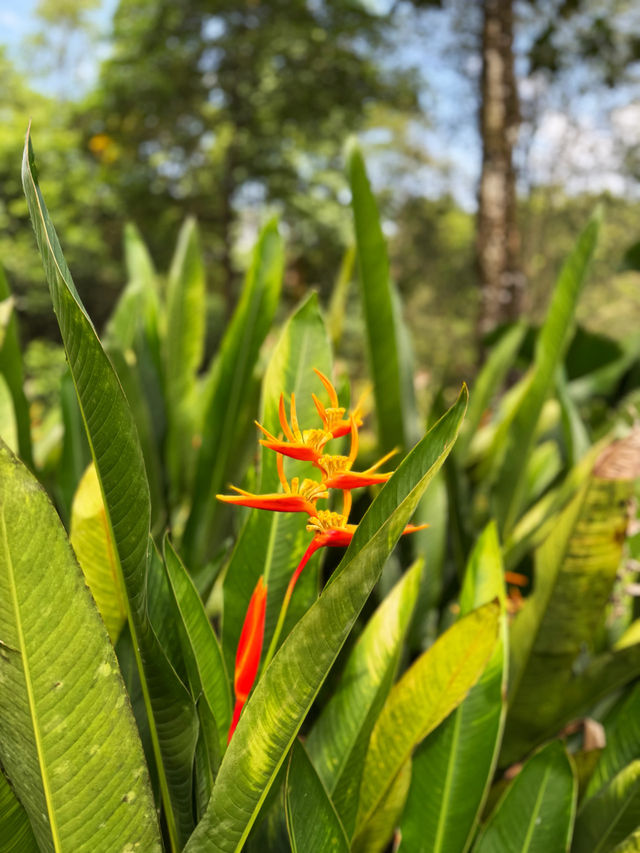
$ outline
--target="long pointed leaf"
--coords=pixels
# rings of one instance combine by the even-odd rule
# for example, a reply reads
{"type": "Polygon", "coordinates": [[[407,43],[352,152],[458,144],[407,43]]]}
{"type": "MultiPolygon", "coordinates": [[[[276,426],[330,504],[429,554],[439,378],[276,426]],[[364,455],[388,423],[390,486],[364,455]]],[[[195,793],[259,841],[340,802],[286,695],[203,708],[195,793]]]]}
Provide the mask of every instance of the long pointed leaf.
{"type": "Polygon", "coordinates": [[[390,689],[397,669],[404,639],[414,610],[420,585],[422,562],[416,562],[385,598],[369,621],[348,659],[336,689],[313,728],[306,742],[308,752],[341,817],[347,832],[352,834],[355,822],[361,778],[370,734],[390,689]]]}
{"type": "MultiPolygon", "coordinates": [[[[401,827],[401,850],[413,853],[444,853],[455,850],[463,853],[471,843],[477,820],[497,761],[506,707],[505,701],[507,637],[506,616],[503,611],[500,639],[483,675],[460,706],[427,738],[414,756],[411,788],[401,827]]],[[[460,602],[463,615],[495,598],[504,599],[504,578],[496,529],[494,523],[485,529],[472,553],[466,573],[460,602]]]]}
{"type": "Polygon", "coordinates": [[[22,169],[23,185],[69,364],[102,490],[109,529],[114,543],[118,581],[126,593],[127,615],[147,711],[169,829],[174,847],[187,837],[193,825],[191,797],[193,752],[195,748],[195,712],[189,695],[166,659],[148,620],[146,604],[146,576],[150,518],[149,491],[142,454],[134,423],[120,384],[77,293],[37,183],[33,150],[27,136],[22,169]]]}
{"type": "Polygon", "coordinates": [[[572,321],[584,278],[597,241],[600,219],[596,214],[588,224],[581,235],[573,251],[562,268],[545,322],[538,336],[532,377],[526,395],[522,398],[509,429],[495,495],[495,512],[502,534],[508,535],[515,523],[522,508],[524,481],[523,473],[532,448],[536,428],[544,402],[552,389],[555,371],[563,356],[568,344],[572,321]]]}
{"type": "Polygon", "coordinates": [[[570,761],[562,744],[553,741],[528,761],[508,789],[491,816],[473,849],[473,853],[566,853],[571,836],[575,813],[577,787],[570,761]]]}
{"type": "Polygon", "coordinates": [[[366,832],[366,826],[380,806],[385,795],[415,748],[464,698],[482,673],[494,650],[498,636],[500,610],[497,602],[493,601],[464,617],[445,632],[406,672],[392,690],[373,731],[365,764],[356,825],[356,840],[360,833],[366,832]]]}
{"type": "Polygon", "coordinates": [[[291,841],[292,853],[349,853],[349,843],[339,817],[323,784],[300,741],[295,741],[292,749],[286,784],[286,811],[289,836],[291,841]]]}
{"type": "Polygon", "coordinates": [[[45,493],[5,446],[0,445],[0,683],[0,760],[28,814],[40,847],[47,851],[92,849],[119,850],[128,844],[147,850],[161,850],[154,806],[139,738],[112,648],[58,518],[45,493]]]}
{"type": "MultiPolygon", "coordinates": [[[[29,407],[24,391],[23,383],[24,379],[15,312],[12,312],[3,339],[0,343],[0,374],[3,375],[12,396],[17,430],[18,445],[20,456],[29,467],[33,468],[29,407]]],[[[11,297],[8,283],[1,265],[0,266],[0,301],[11,297]]]]}
{"type": "Polygon", "coordinates": [[[502,761],[506,764],[518,759],[549,730],[577,680],[571,666],[585,646],[589,646],[602,618],[603,611],[611,591],[622,555],[622,547],[627,521],[626,503],[631,495],[633,480],[612,478],[627,476],[620,464],[610,465],[614,454],[624,461],[626,451],[622,442],[603,454],[577,496],[556,520],[555,527],[536,553],[534,590],[512,625],[511,632],[513,669],[510,685],[512,691],[502,761]],[[540,701],[539,687],[545,683],[545,701],[540,701]]]}
{"type": "Polygon", "coordinates": [[[259,681],[245,708],[220,768],[207,811],[185,849],[189,853],[204,851],[239,851],[314,699],[353,625],[379,577],[384,563],[432,477],[437,473],[453,444],[466,408],[467,396],[465,388],[454,406],[430,431],[405,459],[374,501],[358,527],[343,561],[317,601],[296,625],[259,681]]]}
{"type": "Polygon", "coordinates": [[[109,635],[114,645],[126,619],[126,607],[118,580],[113,544],[107,521],[100,486],[94,464],[91,463],[81,480],[72,505],[70,540],[109,635]]]}
{"type": "Polygon", "coordinates": [[[195,587],[180,559],[169,541],[165,539],[165,564],[167,575],[178,609],[184,653],[192,694],[196,697],[201,695],[208,705],[214,720],[218,734],[218,751],[221,756],[226,747],[228,730],[231,720],[231,701],[228,678],[219,644],[195,587]]]}
{"type": "Polygon", "coordinates": [[[371,371],[374,387],[379,443],[382,453],[397,447],[404,449],[409,446],[411,425],[407,422],[408,408],[413,408],[412,390],[404,374],[401,353],[402,340],[398,335],[398,306],[394,304],[386,245],[375,200],[367,176],[363,157],[357,143],[351,141],[347,155],[347,167],[352,196],[358,265],[371,371]]]}
{"type": "Polygon", "coordinates": [[[197,570],[211,555],[213,523],[221,507],[215,496],[224,489],[232,466],[238,427],[250,413],[246,411],[252,378],[260,348],[272,323],[280,292],[284,259],[283,245],[275,221],[271,221],[262,230],[246,280],[241,299],[222,342],[220,351],[206,383],[202,427],[202,444],[198,455],[193,503],[184,534],[183,549],[186,564],[193,570],[197,570]]]}
{"type": "Polygon", "coordinates": [[[0,771],[0,837],[3,841],[2,853],[40,853],[40,849],[37,844],[26,812],[10,786],[4,774],[0,771]]]}
{"type": "Polygon", "coordinates": [[[572,848],[572,853],[607,853],[611,851],[640,825],[640,760],[635,760],[623,769],[601,790],[582,805],[577,815],[572,848]]]}
{"type": "Polygon", "coordinates": [[[166,458],[175,497],[189,481],[195,429],[194,415],[196,384],[196,374],[203,357],[206,313],[205,308],[206,284],[197,226],[195,220],[190,218],[186,220],[181,229],[167,284],[167,328],[165,342],[165,394],[169,403],[167,411],[168,431],[166,442],[166,458]]]}

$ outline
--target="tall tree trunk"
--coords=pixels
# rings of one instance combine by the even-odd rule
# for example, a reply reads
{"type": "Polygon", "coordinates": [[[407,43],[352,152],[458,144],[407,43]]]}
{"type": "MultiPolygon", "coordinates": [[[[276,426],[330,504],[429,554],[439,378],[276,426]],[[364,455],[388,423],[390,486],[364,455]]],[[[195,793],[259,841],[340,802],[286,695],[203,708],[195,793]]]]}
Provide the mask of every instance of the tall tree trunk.
{"type": "Polygon", "coordinates": [[[515,178],[513,151],[517,138],[520,121],[518,97],[514,68],[513,41],[513,0],[484,0],[484,14],[482,38],[482,65],[480,103],[480,127],[483,151],[482,170],[480,179],[476,250],[481,290],[481,306],[477,330],[482,335],[504,322],[517,318],[521,311],[525,287],[524,276],[519,264],[520,242],[517,220],[515,178]]]}

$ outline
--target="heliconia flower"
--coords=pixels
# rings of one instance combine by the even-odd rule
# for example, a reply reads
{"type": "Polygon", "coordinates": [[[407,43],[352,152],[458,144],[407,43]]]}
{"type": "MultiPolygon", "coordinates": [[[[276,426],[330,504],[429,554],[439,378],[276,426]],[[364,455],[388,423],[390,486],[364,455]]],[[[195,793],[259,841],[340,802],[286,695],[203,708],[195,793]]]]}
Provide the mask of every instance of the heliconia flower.
{"type": "Polygon", "coordinates": [[[274,493],[262,495],[253,494],[234,486],[230,487],[238,494],[234,495],[216,495],[217,499],[227,503],[261,509],[283,512],[307,512],[310,516],[316,513],[316,500],[329,497],[326,484],[305,478],[300,485],[298,477],[292,478],[290,485],[284,473],[282,455],[277,455],[277,462],[278,474],[284,490],[282,493],[274,493]]]}
{"type": "MultiPolygon", "coordinates": [[[[350,544],[358,525],[348,523],[348,517],[351,506],[351,495],[349,491],[343,491],[343,513],[338,513],[326,510],[322,510],[310,518],[306,530],[315,533],[290,581],[287,593],[289,598],[300,574],[315,551],[323,547],[346,547],[350,544]]],[[[402,536],[428,528],[428,524],[415,525],[409,524],[403,529],[402,536]]]]}
{"type": "Polygon", "coordinates": [[[234,679],[235,707],[227,741],[230,741],[236,727],[243,707],[246,702],[256,677],[259,666],[262,649],[264,634],[267,588],[261,575],[251,597],[240,636],[236,656],[234,679]]]}
{"type": "Polygon", "coordinates": [[[331,405],[326,409],[315,394],[311,394],[326,431],[330,432],[333,438],[338,438],[348,434],[351,429],[351,417],[355,423],[357,428],[363,424],[361,414],[363,401],[367,392],[362,395],[350,417],[344,418],[346,409],[339,405],[336,389],[329,379],[318,369],[314,367],[314,371],[323,384],[329,395],[331,405]]]}
{"type": "Polygon", "coordinates": [[[328,488],[346,490],[385,483],[391,477],[393,472],[376,473],[377,469],[398,451],[394,450],[384,456],[374,465],[362,472],[355,472],[350,470],[357,456],[358,450],[358,433],[355,421],[352,414],[351,419],[351,448],[348,456],[334,455],[321,455],[314,464],[321,470],[323,484],[328,488]]]}
{"type": "Polygon", "coordinates": [[[261,439],[260,444],[286,456],[300,460],[313,462],[321,455],[323,447],[333,436],[331,432],[325,429],[312,429],[302,431],[299,426],[296,412],[295,395],[292,391],[290,408],[291,422],[290,426],[286,415],[284,395],[281,394],[279,404],[279,419],[286,439],[279,439],[272,434],[256,420],[256,424],[265,435],[267,439],[261,439]]]}

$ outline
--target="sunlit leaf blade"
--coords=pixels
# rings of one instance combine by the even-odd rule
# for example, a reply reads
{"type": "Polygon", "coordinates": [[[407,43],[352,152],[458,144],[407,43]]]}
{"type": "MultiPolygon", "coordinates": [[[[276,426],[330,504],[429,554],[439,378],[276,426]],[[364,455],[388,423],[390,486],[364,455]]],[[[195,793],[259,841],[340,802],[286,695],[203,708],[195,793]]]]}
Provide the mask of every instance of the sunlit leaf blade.
{"type": "Polygon", "coordinates": [[[350,245],[345,251],[338,275],[334,283],[327,312],[327,325],[333,347],[337,349],[342,338],[344,322],[347,311],[347,300],[352,277],[356,254],[355,245],[350,245]]]}
{"type": "Polygon", "coordinates": [[[434,641],[437,628],[430,616],[439,605],[443,591],[445,558],[447,557],[449,505],[445,473],[441,472],[434,480],[422,500],[415,521],[428,523],[428,528],[415,534],[412,538],[414,553],[420,555],[429,568],[422,573],[418,599],[408,637],[408,645],[412,652],[423,651],[434,641]]]}
{"type": "Polygon", "coordinates": [[[608,853],[637,829],[640,824],[640,760],[634,760],[609,781],[607,785],[582,805],[577,815],[572,847],[572,853],[608,853]]]}
{"type": "Polygon", "coordinates": [[[627,501],[631,495],[633,479],[621,479],[635,474],[624,470],[626,442],[618,442],[600,456],[590,477],[566,509],[556,519],[555,526],[536,553],[533,591],[511,625],[512,672],[510,682],[511,697],[502,760],[505,765],[519,758],[534,744],[541,740],[558,720],[558,714],[576,682],[572,666],[579,654],[591,645],[613,585],[620,562],[627,521],[627,501]],[[544,683],[544,696],[539,692],[544,683]]]}
{"type": "Polygon", "coordinates": [[[467,394],[464,388],[457,403],[429,432],[404,460],[388,483],[383,487],[359,525],[346,555],[318,600],[295,626],[260,679],[244,710],[221,765],[207,810],[185,849],[189,853],[204,851],[239,851],[317,693],[381,573],[383,565],[432,477],[437,473],[455,440],[467,404],[467,394]]]}
{"type": "MultiPolygon", "coordinates": [[[[268,590],[264,651],[268,649],[286,587],[312,536],[306,531],[307,517],[305,513],[291,514],[254,510],[250,514],[239,536],[224,579],[223,648],[227,669],[232,674],[238,641],[248,603],[259,576],[263,574],[268,590]]],[[[280,395],[284,392],[288,410],[291,392],[295,394],[298,417],[302,428],[316,427],[321,423],[310,393],[314,392],[323,400],[322,385],[313,372],[314,367],[331,376],[331,354],[325,326],[319,311],[317,296],[313,293],[297,309],[285,325],[274,350],[264,378],[260,419],[265,428],[277,435],[282,431],[277,417],[280,395]]],[[[300,576],[289,610],[285,631],[303,614],[317,596],[317,562],[312,561],[300,576]]],[[[264,447],[261,456],[261,469],[256,490],[262,494],[278,491],[280,487],[276,465],[276,453],[264,447]]],[[[294,461],[284,469],[291,476],[318,478],[304,463],[294,461]]]]}
{"type": "Polygon", "coordinates": [[[308,753],[334,803],[348,834],[353,833],[361,779],[370,734],[394,680],[405,636],[413,614],[418,594],[423,562],[417,562],[401,579],[372,616],[349,656],[338,685],[311,731],[306,743],[308,753]]]}
{"type": "Polygon", "coordinates": [[[166,459],[175,495],[189,482],[195,425],[194,419],[195,411],[196,374],[202,360],[204,347],[206,282],[197,225],[194,219],[188,218],[182,226],[167,283],[167,322],[164,356],[166,398],[170,401],[167,412],[168,430],[166,445],[166,459]]]}
{"type": "Polygon", "coordinates": [[[95,465],[91,462],[80,482],[72,506],[70,540],[111,640],[114,644],[127,618],[124,591],[120,588],[114,551],[95,465]]]}
{"type": "MultiPolygon", "coordinates": [[[[506,615],[503,611],[501,618],[500,637],[485,671],[459,707],[425,740],[414,755],[411,788],[402,820],[400,850],[412,853],[444,853],[455,850],[463,853],[471,843],[476,825],[497,760],[505,711],[506,658],[507,646],[506,615]]],[[[504,600],[504,581],[500,549],[495,524],[490,524],[481,535],[471,556],[465,576],[460,602],[462,615],[494,599],[504,600]]]]}
{"type": "Polygon", "coordinates": [[[79,483],[91,460],[91,456],[84,425],[71,375],[68,368],[63,375],[60,384],[60,401],[64,431],[63,445],[56,476],[55,489],[56,502],[59,508],[65,526],[69,527],[73,498],[79,483]]]}
{"type": "Polygon", "coordinates": [[[634,688],[607,716],[604,721],[606,737],[606,744],[593,773],[585,794],[585,800],[594,795],[630,762],[640,756],[640,685],[634,688]]]}
{"type": "Polygon", "coordinates": [[[240,301],[225,334],[217,358],[206,381],[202,421],[202,442],[196,462],[196,474],[192,508],[184,533],[183,550],[185,561],[193,572],[211,556],[213,521],[220,507],[215,496],[226,488],[229,471],[233,469],[238,433],[253,414],[248,410],[252,388],[252,377],[260,348],[272,323],[281,288],[284,258],[283,245],[275,221],[270,221],[261,232],[246,279],[240,301]]]}
{"type": "Polygon", "coordinates": [[[0,772],[0,837],[3,853],[40,853],[40,849],[37,844],[27,815],[2,772],[0,772]]]}
{"type": "Polygon", "coordinates": [[[592,447],[578,465],[572,468],[560,484],[548,492],[525,513],[503,544],[503,558],[506,570],[513,570],[526,553],[533,550],[543,542],[556,525],[556,518],[578,492],[590,476],[596,459],[603,447],[602,443],[592,447]]]}
{"type": "MultiPolygon", "coordinates": [[[[356,836],[352,845],[352,853],[380,853],[387,849],[389,842],[396,831],[407,800],[412,774],[412,760],[408,759],[401,768],[376,811],[363,828],[362,832],[356,836]]],[[[398,842],[396,838],[393,846],[395,850],[398,842]]],[[[402,837],[400,832],[398,838],[402,837]]]]}
{"type": "Polygon", "coordinates": [[[141,449],[134,423],[120,384],[77,293],[37,183],[33,150],[27,137],[22,168],[23,186],[81,410],[103,494],[107,519],[114,544],[119,579],[127,594],[127,615],[148,716],[169,831],[174,847],[187,838],[193,824],[191,796],[193,755],[197,723],[191,698],[166,659],[148,620],[146,604],[146,574],[150,516],[149,491],[141,449]]]}
{"type": "Polygon", "coordinates": [[[347,171],[351,189],[361,296],[367,336],[371,376],[374,384],[375,406],[378,428],[379,444],[382,452],[387,452],[395,447],[406,448],[410,440],[407,418],[407,401],[402,394],[412,394],[404,375],[397,332],[397,307],[394,303],[386,245],[379,218],[376,202],[369,183],[362,154],[356,142],[352,141],[347,152],[347,171]]]}
{"type": "Polygon", "coordinates": [[[567,853],[575,815],[576,785],[572,768],[564,747],[558,742],[553,742],[539,752],[527,762],[510,786],[490,817],[473,849],[473,853],[567,853]]]}
{"type": "MultiPolygon", "coordinates": [[[[18,447],[20,456],[29,467],[33,468],[29,406],[24,391],[23,384],[24,380],[21,353],[18,338],[17,322],[15,312],[12,311],[5,329],[2,342],[0,344],[0,372],[8,386],[13,402],[17,431],[18,447]]],[[[8,300],[11,296],[8,283],[1,265],[0,266],[0,300],[8,300]]]]}
{"type": "Polygon", "coordinates": [[[623,841],[613,849],[613,853],[639,853],[640,849],[640,828],[631,834],[623,841]]]}
{"type": "Polygon", "coordinates": [[[110,347],[116,345],[124,352],[134,348],[140,335],[147,333],[152,337],[155,348],[158,340],[158,323],[159,305],[156,273],[147,248],[136,226],[127,222],[124,235],[124,251],[128,282],[121,294],[105,330],[105,342],[110,347]]]}
{"type": "Polygon", "coordinates": [[[356,838],[376,812],[399,771],[411,755],[416,746],[462,701],[484,670],[494,650],[498,637],[500,609],[497,602],[493,601],[464,617],[445,632],[405,673],[392,690],[372,733],[364,769],[356,826],[356,838]]]}
{"type": "Polygon", "coordinates": [[[165,538],[165,564],[167,575],[179,614],[179,624],[185,662],[192,694],[196,700],[199,696],[207,703],[217,730],[218,740],[216,753],[220,756],[226,747],[228,730],[231,720],[231,701],[228,678],[219,644],[196,589],[189,575],[169,541],[165,538]]]}
{"type": "Polygon", "coordinates": [[[596,244],[600,220],[597,214],[588,223],[563,267],[556,285],[546,320],[538,336],[531,380],[526,395],[522,398],[508,432],[496,490],[494,508],[501,532],[506,536],[515,524],[522,508],[524,482],[523,473],[533,445],[536,427],[543,405],[553,386],[554,375],[569,342],[575,309],[588,266],[596,244]]]}
{"type": "Polygon", "coordinates": [[[144,378],[132,350],[126,357],[121,350],[113,348],[107,351],[111,362],[123,390],[134,421],[144,461],[151,501],[151,521],[153,534],[159,534],[164,527],[166,515],[165,507],[163,474],[160,455],[150,402],[145,395],[144,378]]]}
{"type": "Polygon", "coordinates": [[[11,393],[3,375],[0,373],[0,437],[13,452],[18,452],[18,441],[17,426],[15,418],[15,413],[11,393]]]}
{"type": "Polygon", "coordinates": [[[469,410],[459,439],[456,445],[455,456],[464,462],[470,442],[480,425],[483,416],[490,406],[494,397],[500,389],[509,371],[513,366],[514,360],[522,343],[527,327],[525,323],[516,323],[502,335],[497,343],[492,347],[482,368],[478,374],[474,383],[470,400],[469,410]]]}
{"type": "Polygon", "coordinates": [[[127,844],[138,844],[141,849],[160,850],[158,827],[143,754],[114,653],[57,516],[43,490],[4,445],[0,447],[0,684],[0,760],[28,816],[42,851],[94,849],[120,850],[127,844]]]}
{"type": "Polygon", "coordinates": [[[286,781],[286,794],[285,799],[287,823],[292,853],[349,853],[349,843],[339,817],[323,784],[300,741],[296,740],[293,745],[286,781]]]}

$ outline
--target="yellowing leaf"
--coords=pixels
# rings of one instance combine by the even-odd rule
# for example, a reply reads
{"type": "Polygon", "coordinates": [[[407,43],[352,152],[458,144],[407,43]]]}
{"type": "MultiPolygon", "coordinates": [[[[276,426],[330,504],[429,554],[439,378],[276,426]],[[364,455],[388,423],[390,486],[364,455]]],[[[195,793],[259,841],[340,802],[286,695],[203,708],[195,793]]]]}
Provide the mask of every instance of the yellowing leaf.
{"type": "Polygon", "coordinates": [[[356,837],[361,833],[380,805],[382,800],[415,747],[430,732],[462,701],[483,672],[497,642],[500,610],[498,602],[492,601],[463,618],[453,626],[411,666],[392,690],[373,731],[365,764],[356,829],[356,837]]]}
{"type": "Polygon", "coordinates": [[[79,484],[73,500],[71,518],[71,542],[92,594],[106,627],[111,640],[114,645],[126,619],[126,610],[123,595],[118,582],[113,543],[110,535],[101,491],[94,464],[90,463],[79,484]]]}

